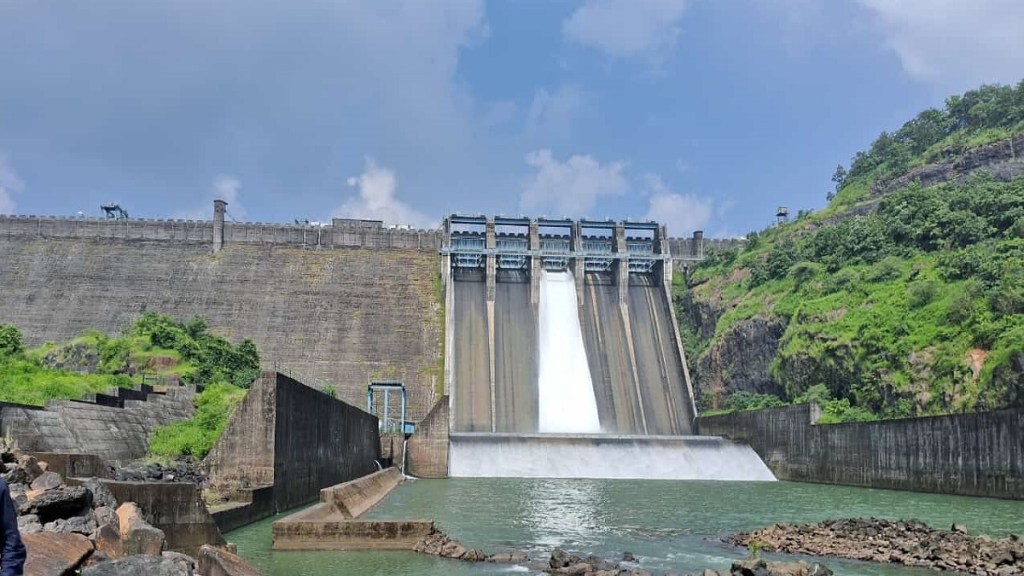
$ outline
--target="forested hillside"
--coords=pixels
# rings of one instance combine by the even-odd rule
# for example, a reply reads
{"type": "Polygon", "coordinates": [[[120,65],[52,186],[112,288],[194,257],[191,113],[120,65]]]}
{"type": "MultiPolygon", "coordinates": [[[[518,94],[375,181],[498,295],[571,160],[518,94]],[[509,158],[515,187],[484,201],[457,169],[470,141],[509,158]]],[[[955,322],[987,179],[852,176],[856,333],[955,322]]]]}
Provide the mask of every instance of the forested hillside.
{"type": "Polygon", "coordinates": [[[1015,87],[987,86],[948,99],[944,108],[926,110],[894,132],[881,134],[871,147],[835,170],[836,189],[826,210],[815,213],[801,211],[798,219],[749,235],[743,249],[715,252],[678,284],[677,305],[702,409],[742,408],[813,399],[825,402],[831,421],[983,410],[1024,405],[1024,84],[1015,87]]]}

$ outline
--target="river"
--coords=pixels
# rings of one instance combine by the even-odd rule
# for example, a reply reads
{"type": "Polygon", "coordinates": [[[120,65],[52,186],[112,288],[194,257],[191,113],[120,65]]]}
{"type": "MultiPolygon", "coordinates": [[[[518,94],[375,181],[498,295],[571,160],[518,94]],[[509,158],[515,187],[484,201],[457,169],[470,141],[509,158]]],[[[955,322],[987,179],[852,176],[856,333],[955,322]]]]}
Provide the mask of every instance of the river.
{"type": "MultiPolygon", "coordinates": [[[[935,527],[947,528],[954,523],[966,524],[971,533],[1000,537],[1024,533],[1024,502],[936,495],[788,482],[725,482],[699,481],[508,479],[408,480],[365,517],[370,518],[432,519],[453,538],[489,553],[522,549],[534,557],[545,557],[552,547],[561,546],[569,551],[617,559],[627,550],[638,556],[642,568],[656,572],[727,568],[731,560],[744,557],[747,551],[720,542],[724,534],[760,528],[777,522],[808,522],[841,517],[918,518],[935,527]]],[[[227,534],[228,540],[237,544],[239,553],[269,576],[386,575],[477,575],[522,572],[523,568],[488,564],[473,564],[429,557],[409,552],[275,552],[271,550],[271,518],[227,534]]],[[[824,561],[840,576],[924,576],[934,571],[828,559],[824,561]]]]}

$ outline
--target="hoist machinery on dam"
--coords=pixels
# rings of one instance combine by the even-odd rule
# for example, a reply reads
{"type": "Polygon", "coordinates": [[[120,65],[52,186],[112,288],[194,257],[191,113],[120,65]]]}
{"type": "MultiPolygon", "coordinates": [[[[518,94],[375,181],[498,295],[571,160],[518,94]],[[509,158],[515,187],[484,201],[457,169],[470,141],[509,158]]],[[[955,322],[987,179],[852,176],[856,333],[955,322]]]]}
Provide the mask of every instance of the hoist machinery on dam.
{"type": "MultiPolygon", "coordinates": [[[[714,449],[714,441],[691,438],[695,410],[692,389],[671,302],[672,264],[665,228],[655,222],[609,221],[452,215],[445,219],[442,250],[446,295],[446,383],[450,398],[450,475],[640,477],[633,471],[557,470],[548,464],[532,470],[538,464],[586,454],[588,460],[635,459],[647,446],[663,460],[704,460],[714,449]]],[[[696,463],[684,471],[660,471],[658,477],[707,477],[696,463]]]]}

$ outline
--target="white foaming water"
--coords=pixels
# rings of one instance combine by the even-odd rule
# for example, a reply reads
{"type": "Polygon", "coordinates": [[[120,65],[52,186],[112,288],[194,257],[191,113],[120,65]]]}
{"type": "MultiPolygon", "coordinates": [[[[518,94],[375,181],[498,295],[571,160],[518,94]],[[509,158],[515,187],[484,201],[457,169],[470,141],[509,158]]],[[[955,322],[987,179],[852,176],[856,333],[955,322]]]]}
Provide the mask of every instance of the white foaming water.
{"type": "Polygon", "coordinates": [[[544,433],[600,433],[600,423],[579,318],[574,277],[569,272],[541,272],[539,310],[538,429],[544,433]]]}
{"type": "Polygon", "coordinates": [[[453,477],[583,478],[749,481],[773,481],[775,477],[749,445],[735,443],[718,437],[579,435],[452,434],[450,446],[449,474],[453,477]]]}

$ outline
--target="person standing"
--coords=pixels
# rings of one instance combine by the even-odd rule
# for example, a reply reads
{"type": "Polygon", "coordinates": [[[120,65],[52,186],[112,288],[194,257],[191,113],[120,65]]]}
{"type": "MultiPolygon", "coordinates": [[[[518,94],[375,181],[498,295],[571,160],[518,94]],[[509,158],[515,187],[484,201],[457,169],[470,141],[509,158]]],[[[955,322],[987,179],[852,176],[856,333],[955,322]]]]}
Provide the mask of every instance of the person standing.
{"type": "Polygon", "coordinates": [[[0,477],[0,537],[2,537],[2,549],[0,549],[0,576],[22,576],[26,557],[26,550],[20,536],[17,521],[17,513],[6,481],[0,477]]]}

